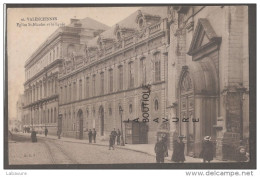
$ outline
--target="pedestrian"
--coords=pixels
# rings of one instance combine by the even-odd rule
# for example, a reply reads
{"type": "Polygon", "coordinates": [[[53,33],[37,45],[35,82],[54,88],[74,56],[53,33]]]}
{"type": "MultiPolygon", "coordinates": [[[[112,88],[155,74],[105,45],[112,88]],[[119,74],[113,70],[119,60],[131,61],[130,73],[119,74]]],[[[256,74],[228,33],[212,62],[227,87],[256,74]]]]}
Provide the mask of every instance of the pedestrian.
{"type": "Polygon", "coordinates": [[[97,133],[94,127],[93,132],[93,138],[95,144],[96,142],[96,135],[97,133]]]}
{"type": "Polygon", "coordinates": [[[120,144],[121,133],[119,129],[118,128],[117,137],[117,145],[121,145],[120,144]]]}
{"type": "Polygon", "coordinates": [[[33,128],[31,134],[31,139],[33,143],[38,141],[37,140],[36,132],[33,128]]]}
{"type": "Polygon", "coordinates": [[[168,151],[167,138],[166,134],[163,134],[162,137],[162,142],[163,142],[165,147],[166,147],[164,155],[164,157],[168,157],[168,151]]]}
{"type": "Polygon", "coordinates": [[[62,130],[58,130],[57,133],[58,139],[60,139],[61,131],[62,130]]]}
{"type": "Polygon", "coordinates": [[[243,146],[239,146],[238,151],[237,149],[236,161],[241,162],[249,162],[249,158],[250,160],[249,155],[249,154],[250,153],[246,152],[246,148],[243,146]]]}
{"type": "Polygon", "coordinates": [[[115,146],[115,140],[117,136],[117,131],[116,133],[115,127],[114,129],[111,133],[113,137],[113,143],[115,146]]]}
{"type": "Polygon", "coordinates": [[[109,137],[109,149],[110,151],[112,147],[114,151],[114,136],[112,131],[109,137]]]}
{"type": "Polygon", "coordinates": [[[213,160],[214,147],[212,142],[211,141],[210,142],[211,138],[210,136],[206,136],[205,135],[204,140],[202,144],[202,150],[200,154],[200,157],[203,158],[203,162],[204,164],[207,160],[209,164],[211,160],[213,160]]]}
{"type": "Polygon", "coordinates": [[[45,127],[45,137],[47,137],[48,131],[47,127],[45,127]]]}
{"type": "Polygon", "coordinates": [[[177,140],[174,141],[174,145],[173,149],[174,148],[172,156],[172,159],[171,160],[178,163],[181,162],[182,164],[185,160],[185,156],[184,153],[185,143],[184,145],[183,140],[184,136],[179,136],[177,140]]]}
{"type": "Polygon", "coordinates": [[[93,134],[91,129],[90,128],[88,135],[89,139],[89,143],[92,143],[92,138],[93,134]]]}
{"type": "Polygon", "coordinates": [[[159,136],[158,141],[155,145],[154,150],[156,154],[156,162],[159,163],[164,163],[164,160],[166,148],[165,145],[162,140],[162,137],[160,137],[159,136]]]}

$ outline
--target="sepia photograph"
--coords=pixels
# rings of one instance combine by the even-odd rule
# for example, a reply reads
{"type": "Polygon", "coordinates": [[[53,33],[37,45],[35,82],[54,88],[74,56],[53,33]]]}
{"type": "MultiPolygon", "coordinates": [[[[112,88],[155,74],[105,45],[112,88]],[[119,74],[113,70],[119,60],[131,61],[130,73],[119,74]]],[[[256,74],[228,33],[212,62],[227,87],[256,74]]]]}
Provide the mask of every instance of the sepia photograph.
{"type": "Polygon", "coordinates": [[[256,169],[256,52],[255,48],[256,24],[256,5],[198,4],[187,5],[173,4],[131,5],[102,5],[78,4],[56,5],[5,4],[6,19],[5,26],[6,42],[5,59],[4,144],[4,169],[56,169],[65,168],[112,169],[149,169],[154,168],[177,169],[201,168],[256,169]]]}

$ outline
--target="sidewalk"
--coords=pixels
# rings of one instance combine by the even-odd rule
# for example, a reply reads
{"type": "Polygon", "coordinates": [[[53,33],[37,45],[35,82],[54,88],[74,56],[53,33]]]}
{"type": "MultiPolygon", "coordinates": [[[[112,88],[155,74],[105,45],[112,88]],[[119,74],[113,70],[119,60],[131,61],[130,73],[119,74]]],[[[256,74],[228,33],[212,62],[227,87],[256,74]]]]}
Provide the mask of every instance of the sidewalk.
{"type": "MultiPolygon", "coordinates": [[[[116,145],[115,148],[124,149],[134,151],[141,153],[146,153],[144,154],[150,155],[155,157],[156,155],[154,152],[154,144],[125,144],[125,146],[122,146],[116,145]]],[[[45,138],[61,141],[66,142],[78,143],[82,144],[86,144],[95,146],[107,146],[108,148],[108,141],[102,141],[95,143],[89,143],[87,139],[82,140],[73,138],[61,137],[61,139],[58,139],[57,136],[49,135],[46,138],[45,136],[44,134],[37,134],[37,137],[45,138]]],[[[194,158],[189,156],[185,156],[186,160],[185,162],[192,163],[202,163],[202,159],[198,158],[194,158]]],[[[174,163],[171,160],[171,158],[173,151],[169,150],[168,151],[169,156],[165,158],[166,161],[174,163]]],[[[30,136],[30,133],[15,133],[15,134],[23,136],[30,136]]],[[[223,163],[223,162],[227,163],[229,161],[220,161],[215,159],[211,162],[216,163],[223,163]]]]}

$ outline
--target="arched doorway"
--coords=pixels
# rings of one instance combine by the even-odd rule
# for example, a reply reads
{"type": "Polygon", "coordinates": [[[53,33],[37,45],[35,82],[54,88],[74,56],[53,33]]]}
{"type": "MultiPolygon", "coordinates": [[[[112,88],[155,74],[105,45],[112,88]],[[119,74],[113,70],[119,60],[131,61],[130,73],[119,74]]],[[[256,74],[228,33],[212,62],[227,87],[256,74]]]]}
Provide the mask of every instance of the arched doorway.
{"type": "Polygon", "coordinates": [[[210,60],[201,63],[194,63],[191,65],[182,67],[182,71],[180,76],[178,88],[179,102],[178,114],[180,118],[179,127],[179,134],[184,135],[186,143],[185,150],[186,154],[194,157],[198,157],[202,147],[202,143],[204,136],[211,136],[212,140],[216,140],[216,131],[214,127],[216,123],[217,111],[217,97],[216,93],[217,89],[217,80],[214,74],[214,68],[210,64],[210,60]]]}
{"type": "Polygon", "coordinates": [[[180,83],[180,99],[180,116],[181,124],[179,128],[180,128],[180,134],[186,136],[187,144],[187,154],[189,155],[194,153],[194,149],[195,134],[196,132],[195,127],[196,129],[195,124],[192,120],[194,116],[194,89],[192,81],[189,72],[185,72],[182,76],[180,83]],[[187,122],[184,121],[187,120],[187,122]]]}
{"type": "Polygon", "coordinates": [[[100,106],[99,111],[100,126],[100,135],[103,136],[104,136],[104,110],[103,106],[100,106]]]}
{"type": "Polygon", "coordinates": [[[78,133],[79,131],[78,137],[79,139],[83,139],[83,113],[81,109],[80,108],[77,115],[78,119],[78,133]]]}

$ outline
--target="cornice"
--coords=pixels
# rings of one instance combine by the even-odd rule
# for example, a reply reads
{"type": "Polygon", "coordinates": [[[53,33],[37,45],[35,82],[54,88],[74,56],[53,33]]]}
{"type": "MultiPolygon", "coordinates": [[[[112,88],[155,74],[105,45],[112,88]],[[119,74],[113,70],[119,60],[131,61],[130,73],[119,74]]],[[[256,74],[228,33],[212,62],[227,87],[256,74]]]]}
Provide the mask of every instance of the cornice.
{"type": "Polygon", "coordinates": [[[63,60],[61,59],[56,59],[54,62],[49,65],[45,67],[39,72],[31,78],[27,80],[24,84],[24,86],[28,84],[28,83],[32,81],[41,75],[45,72],[52,68],[57,64],[58,64],[63,60]]]}

